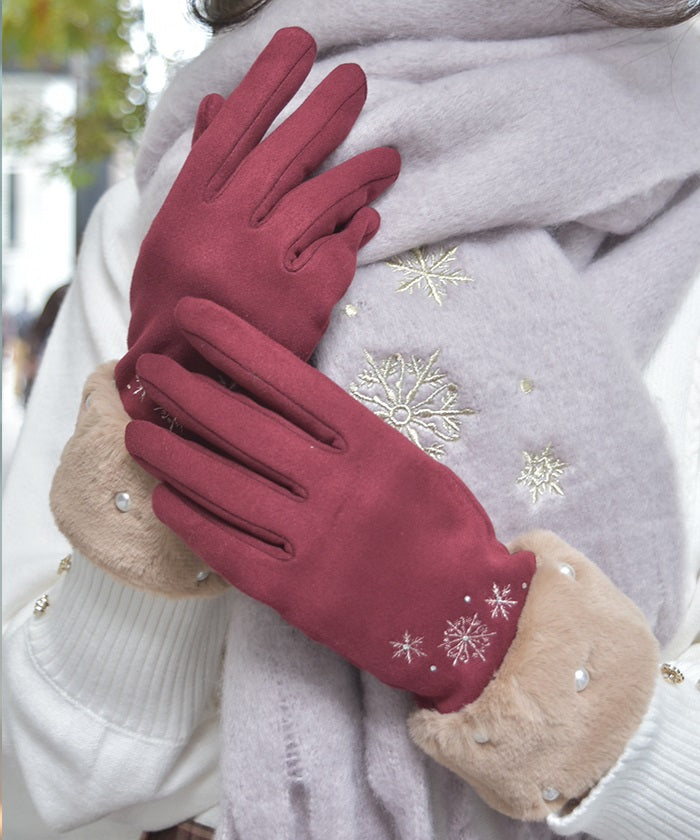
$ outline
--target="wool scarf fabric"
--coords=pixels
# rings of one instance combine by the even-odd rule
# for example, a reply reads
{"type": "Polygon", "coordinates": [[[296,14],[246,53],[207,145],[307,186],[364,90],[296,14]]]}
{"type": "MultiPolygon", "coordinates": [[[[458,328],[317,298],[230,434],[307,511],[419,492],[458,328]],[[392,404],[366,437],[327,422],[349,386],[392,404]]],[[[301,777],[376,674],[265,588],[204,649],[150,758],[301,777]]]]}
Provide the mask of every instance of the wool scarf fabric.
{"type": "MultiPolygon", "coordinates": [[[[694,39],[684,27],[654,32],[615,30],[563,0],[521,0],[501,5],[479,0],[359,0],[275,0],[244,26],[218,35],[202,55],[178,74],[149,120],[137,167],[144,230],[159,207],[187,152],[198,101],[207,92],[229,93],[276,29],[293,24],[307,28],[319,43],[319,60],[300,97],[341,61],[356,61],[369,75],[368,103],[350,137],[328,165],[375,145],[395,145],[404,167],[396,185],[378,202],[383,228],[361,254],[356,277],[313,362],[394,427],[459,474],[484,505],[503,541],[536,526],[552,529],[596,561],[644,611],[662,642],[672,635],[683,599],[683,541],[670,458],[659,422],[640,375],[697,266],[700,248],[696,234],[700,211],[700,64],[694,39]]],[[[220,840],[302,840],[524,838],[550,836],[546,827],[515,823],[488,811],[460,779],[426,759],[409,741],[404,724],[412,700],[362,674],[285,624],[274,612],[240,595],[231,614],[223,692],[223,797],[220,840]]]]}

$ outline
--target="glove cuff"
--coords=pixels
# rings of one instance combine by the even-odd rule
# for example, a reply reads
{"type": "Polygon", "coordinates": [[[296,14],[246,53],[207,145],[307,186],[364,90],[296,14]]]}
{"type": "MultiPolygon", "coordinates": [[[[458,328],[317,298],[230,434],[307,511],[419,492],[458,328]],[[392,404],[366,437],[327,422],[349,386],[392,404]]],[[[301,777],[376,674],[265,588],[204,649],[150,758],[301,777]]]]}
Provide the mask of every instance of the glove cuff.
{"type": "Polygon", "coordinates": [[[124,430],[130,419],[123,407],[114,383],[114,362],[101,365],[87,380],[74,433],[65,447],[53,481],[50,497],[51,507],[59,529],[81,554],[114,577],[135,587],[171,597],[199,597],[216,595],[228,586],[220,577],[209,570],[201,560],[154,516],[151,506],[151,494],[156,481],[136,464],[126,450],[124,443],[124,430]]]}
{"type": "Polygon", "coordinates": [[[479,698],[457,712],[443,715],[426,710],[415,713],[409,723],[413,739],[432,757],[467,780],[490,806],[517,819],[540,820],[571,802],[580,800],[613,766],[642,721],[653,693],[658,659],[658,646],[640,610],[610,582],[593,563],[550,532],[537,531],[520,539],[515,547],[535,551],[538,565],[518,625],[516,636],[497,673],[479,698]]]}

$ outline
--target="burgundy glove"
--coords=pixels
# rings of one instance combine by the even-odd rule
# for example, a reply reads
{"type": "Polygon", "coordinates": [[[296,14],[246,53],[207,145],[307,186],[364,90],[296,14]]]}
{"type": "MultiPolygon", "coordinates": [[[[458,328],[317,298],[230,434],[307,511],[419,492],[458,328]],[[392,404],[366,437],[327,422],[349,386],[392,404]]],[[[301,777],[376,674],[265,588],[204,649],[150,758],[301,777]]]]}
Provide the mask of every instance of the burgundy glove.
{"type": "Polygon", "coordinates": [[[372,149],[313,178],[305,180],[343,142],[361,111],[366,95],[366,79],[357,65],[342,65],[330,73],[295,112],[261,143],[263,135],[306,78],[315,57],[315,43],[309,34],[299,28],[278,31],[226,102],[215,93],[201,101],[191,152],[142,244],[131,286],[131,320],[128,335],[128,351],[117,365],[115,379],[125,408],[132,417],[154,419],[153,405],[135,376],[136,359],[145,352],[160,352],[187,365],[199,362],[177,330],[172,315],[175,304],[183,295],[202,295],[235,312],[303,358],[308,358],[326,329],[333,305],[340,299],[354,276],[357,252],[378,230],[379,214],[367,206],[397,178],[400,162],[397,151],[387,148],[372,149]]]}
{"type": "Polygon", "coordinates": [[[413,692],[421,703],[449,713],[476,699],[491,678],[510,646],[536,564],[530,551],[512,555],[496,540],[491,522],[469,490],[452,472],[429,457],[326,377],[234,315],[207,301],[184,299],[176,308],[176,318],[191,345],[242,390],[230,390],[203,375],[189,372],[165,356],[145,355],[136,367],[147,388],[203,445],[150,423],[134,421],[126,429],[126,448],[145,469],[164,482],[152,494],[155,514],[221,576],[247,594],[274,607],[288,621],[387,684],[413,692]]]}

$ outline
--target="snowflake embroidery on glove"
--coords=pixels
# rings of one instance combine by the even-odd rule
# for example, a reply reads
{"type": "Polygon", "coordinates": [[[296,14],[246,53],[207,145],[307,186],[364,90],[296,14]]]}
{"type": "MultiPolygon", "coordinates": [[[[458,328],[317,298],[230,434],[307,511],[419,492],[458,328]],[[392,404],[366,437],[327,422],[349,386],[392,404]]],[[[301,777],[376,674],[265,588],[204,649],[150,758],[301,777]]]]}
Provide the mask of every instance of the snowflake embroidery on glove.
{"type": "Polygon", "coordinates": [[[490,638],[496,634],[488,631],[488,626],[480,621],[477,614],[469,618],[461,617],[455,621],[448,621],[448,626],[444,633],[444,640],[439,647],[446,649],[448,658],[453,659],[453,667],[459,663],[466,663],[475,658],[485,661],[485,651],[490,644],[490,638]]]}
{"type": "Polygon", "coordinates": [[[398,352],[385,359],[377,360],[365,349],[366,367],[349,387],[349,392],[394,428],[402,433],[429,455],[437,459],[444,455],[444,443],[457,441],[461,435],[461,417],[477,413],[472,409],[458,407],[458,389],[436,365],[440,350],[435,350],[427,361],[412,355],[407,358],[398,352]]]}
{"type": "Polygon", "coordinates": [[[154,406],[152,410],[159,415],[163,424],[167,426],[170,431],[174,431],[180,435],[184,430],[183,424],[175,417],[168,412],[164,407],[158,406],[154,406]]]}
{"type": "Polygon", "coordinates": [[[390,643],[395,651],[392,658],[404,657],[410,665],[414,657],[423,657],[427,655],[422,649],[422,645],[424,641],[424,637],[413,637],[405,630],[402,641],[394,641],[390,643]]]}
{"type": "Polygon", "coordinates": [[[126,386],[127,391],[131,392],[132,395],[138,397],[142,402],[146,396],[146,390],[138,375],[135,375],[134,378],[135,387],[132,387],[131,383],[128,383],[126,386]]]}
{"type": "Polygon", "coordinates": [[[569,465],[557,458],[552,451],[552,445],[548,444],[542,452],[538,453],[523,452],[525,465],[516,481],[524,486],[530,491],[533,504],[546,492],[553,493],[563,496],[564,492],[558,482],[564,471],[569,465]]]}
{"type": "Polygon", "coordinates": [[[486,599],[486,603],[492,607],[491,618],[503,617],[507,620],[510,618],[509,611],[512,607],[517,605],[518,601],[514,600],[509,597],[512,592],[509,583],[502,589],[495,583],[493,585],[493,597],[486,599]]]}
{"type": "Polygon", "coordinates": [[[451,270],[447,267],[455,261],[457,248],[447,249],[443,247],[419,247],[401,255],[396,256],[386,261],[393,270],[404,274],[405,278],[395,291],[412,293],[416,289],[424,290],[427,296],[440,306],[447,293],[447,287],[474,282],[472,278],[459,271],[451,270]]]}

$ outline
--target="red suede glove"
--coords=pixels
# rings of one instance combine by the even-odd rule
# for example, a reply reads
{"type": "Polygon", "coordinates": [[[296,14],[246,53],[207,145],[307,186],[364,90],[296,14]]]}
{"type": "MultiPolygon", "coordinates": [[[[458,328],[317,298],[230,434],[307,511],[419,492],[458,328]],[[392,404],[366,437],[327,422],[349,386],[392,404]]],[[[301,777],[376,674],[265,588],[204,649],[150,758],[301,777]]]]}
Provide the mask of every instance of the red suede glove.
{"type": "Polygon", "coordinates": [[[145,355],[136,366],[148,389],[203,445],[150,423],[135,421],[127,426],[126,448],[147,471],[168,484],[157,487],[152,498],[156,515],[221,576],[251,596],[274,607],[286,620],[387,684],[413,692],[421,703],[449,713],[474,700],[488,683],[512,643],[536,563],[530,551],[511,555],[495,537],[491,521],[466,486],[447,468],[437,463],[326,377],[234,315],[207,301],[184,299],[176,308],[176,318],[191,345],[243,391],[228,389],[205,376],[187,371],[166,356],[145,355]]]}
{"type": "Polygon", "coordinates": [[[305,180],[343,141],[360,113],[366,96],[366,79],[357,65],[343,65],[332,71],[289,118],[261,142],[274,119],[299,88],[311,68],[316,53],[314,40],[302,29],[285,29],[277,33],[227,100],[213,94],[202,100],[189,156],[142,244],[131,286],[131,314],[127,352],[117,365],[115,378],[125,408],[132,417],[154,419],[153,404],[135,377],[136,359],[145,352],[161,352],[189,366],[200,362],[176,329],[172,312],[182,295],[202,295],[229,308],[303,358],[309,357],[327,327],[333,305],[341,298],[354,276],[357,252],[378,230],[380,216],[368,205],[397,178],[400,162],[397,151],[387,148],[372,149],[313,178],[305,180]]]}

